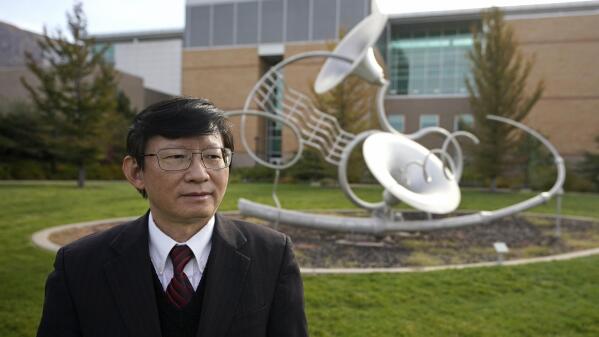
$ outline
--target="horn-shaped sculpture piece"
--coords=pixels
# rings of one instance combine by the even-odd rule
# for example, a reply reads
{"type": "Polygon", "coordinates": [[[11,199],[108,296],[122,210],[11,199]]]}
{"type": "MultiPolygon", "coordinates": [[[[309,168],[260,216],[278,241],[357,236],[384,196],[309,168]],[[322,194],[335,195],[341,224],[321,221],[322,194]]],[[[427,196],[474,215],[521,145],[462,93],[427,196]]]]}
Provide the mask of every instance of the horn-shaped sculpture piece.
{"type": "Polygon", "coordinates": [[[336,47],[333,53],[353,60],[352,64],[339,59],[330,58],[325,62],[318,75],[314,85],[315,91],[321,94],[335,87],[345,78],[352,73],[371,83],[380,85],[384,84],[384,79],[383,70],[376,60],[372,46],[375,44],[378,38],[385,27],[387,20],[387,16],[377,11],[371,14],[352,29],[336,47]]]}
{"type": "Polygon", "coordinates": [[[377,180],[391,195],[413,207],[430,213],[443,214],[454,211],[460,203],[460,189],[452,174],[439,158],[430,150],[402,135],[381,132],[369,136],[364,142],[362,147],[364,159],[370,171],[377,180]]]}

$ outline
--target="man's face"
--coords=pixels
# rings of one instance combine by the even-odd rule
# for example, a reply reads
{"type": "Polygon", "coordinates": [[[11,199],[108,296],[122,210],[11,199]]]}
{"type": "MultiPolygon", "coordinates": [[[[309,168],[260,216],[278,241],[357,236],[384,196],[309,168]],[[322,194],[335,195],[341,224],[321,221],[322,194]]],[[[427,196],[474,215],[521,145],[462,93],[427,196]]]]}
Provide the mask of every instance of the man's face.
{"type": "MultiPolygon", "coordinates": [[[[214,170],[205,168],[202,163],[200,154],[193,154],[190,168],[180,171],[164,171],[159,165],[156,156],[145,157],[144,168],[140,174],[142,186],[135,186],[146,190],[151,210],[156,220],[168,221],[172,224],[192,224],[205,221],[214,215],[224,196],[228,182],[229,168],[214,170]]],[[[169,139],[159,136],[151,137],[146,145],[146,154],[154,154],[162,149],[181,148],[190,149],[197,152],[210,148],[223,148],[223,142],[219,134],[213,134],[174,139],[169,139]]]]}

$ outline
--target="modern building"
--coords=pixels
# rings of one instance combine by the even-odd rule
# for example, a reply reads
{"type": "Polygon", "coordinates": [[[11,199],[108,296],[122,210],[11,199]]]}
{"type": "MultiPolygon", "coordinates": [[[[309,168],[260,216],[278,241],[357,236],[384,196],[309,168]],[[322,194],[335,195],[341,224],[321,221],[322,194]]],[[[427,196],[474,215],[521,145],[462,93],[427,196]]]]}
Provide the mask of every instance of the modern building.
{"type": "MultiPolygon", "coordinates": [[[[340,31],[350,29],[370,13],[370,0],[186,0],[186,23],[183,36],[181,92],[185,95],[207,97],[226,110],[242,109],[246,97],[256,82],[269,67],[286,58],[305,51],[326,49],[327,45],[338,40],[340,31]]],[[[531,85],[543,78],[546,88],[543,96],[525,122],[546,135],[566,158],[577,159],[586,151],[598,150],[593,140],[599,133],[599,64],[595,61],[599,54],[599,0],[574,3],[508,7],[503,9],[525,56],[536,58],[530,81],[531,85]]],[[[459,121],[472,122],[464,78],[470,76],[470,66],[466,55],[472,46],[471,25],[481,25],[481,15],[479,9],[395,15],[391,17],[377,46],[385,64],[386,76],[391,82],[385,105],[391,123],[402,132],[411,133],[428,126],[438,125],[450,130],[457,129],[459,121]]],[[[273,122],[251,122],[246,125],[246,135],[256,151],[273,161],[294,151],[296,145],[291,136],[285,136],[273,122]]],[[[286,83],[306,93],[321,66],[320,62],[309,61],[285,72],[286,83]]],[[[236,158],[240,164],[251,163],[238,143],[236,158]]]]}
{"type": "MultiPolygon", "coordinates": [[[[545,90],[542,98],[535,106],[524,122],[546,135],[565,158],[576,160],[586,151],[599,151],[593,139],[599,135],[599,64],[595,61],[599,53],[599,1],[585,2],[513,7],[503,8],[507,22],[511,26],[525,56],[534,58],[534,65],[528,82],[532,86],[542,79],[545,84],[545,90]]],[[[413,15],[398,15],[391,18],[385,37],[385,57],[392,83],[386,102],[391,121],[395,120],[397,127],[409,133],[427,125],[440,125],[451,130],[457,127],[459,119],[471,121],[469,104],[463,78],[470,75],[468,60],[464,54],[470,49],[472,42],[469,32],[469,25],[480,24],[480,12],[473,10],[446,12],[435,12],[413,15]]]]}
{"type": "MultiPolygon", "coordinates": [[[[42,37],[39,35],[2,22],[0,22],[0,103],[11,101],[26,100],[30,99],[29,93],[21,83],[21,78],[25,79],[30,83],[37,85],[37,78],[26,68],[25,52],[30,52],[37,61],[41,60],[41,52],[36,41],[42,37]]],[[[115,44],[108,52],[109,61],[115,62],[115,49],[123,53],[119,54],[119,65],[126,65],[117,67],[116,78],[118,89],[124,92],[129,99],[133,108],[138,110],[152,103],[180,92],[175,92],[168,94],[156,89],[147,88],[147,80],[143,78],[143,72],[139,76],[128,69],[137,70],[131,65],[136,62],[126,58],[127,53],[132,54],[132,47],[115,44]]],[[[176,75],[173,87],[177,87],[180,82],[180,75],[176,75]]],[[[180,62],[175,65],[177,70],[172,72],[176,74],[180,74],[180,62]]],[[[160,63],[155,63],[147,68],[161,68],[160,63]]],[[[180,42],[176,59],[180,61],[180,42]]],[[[181,32],[179,32],[179,43],[180,41],[181,32]]]]}
{"type": "Polygon", "coordinates": [[[105,55],[108,60],[113,63],[116,69],[143,78],[146,88],[169,95],[181,95],[181,59],[183,30],[164,30],[94,35],[98,48],[110,45],[105,55]]]}
{"type": "MultiPolygon", "coordinates": [[[[186,19],[182,66],[182,94],[206,97],[225,110],[236,110],[242,108],[247,95],[258,80],[271,66],[290,56],[307,51],[326,49],[328,43],[338,40],[340,32],[349,30],[370,13],[370,2],[366,0],[293,0],[229,1],[187,0],[186,5],[186,19]]],[[[292,134],[281,129],[280,125],[269,121],[251,119],[245,128],[247,140],[258,155],[269,161],[278,161],[296,151],[297,145],[292,134]]],[[[309,83],[313,82],[320,67],[321,62],[307,61],[289,69],[285,73],[287,84],[307,93],[309,83]]],[[[254,163],[245,153],[244,147],[237,143],[235,159],[237,165],[248,165],[254,163]]],[[[239,140],[239,123],[235,123],[237,127],[236,139],[239,140]]]]}
{"type": "MultiPolygon", "coordinates": [[[[177,30],[101,35],[96,36],[98,43],[112,43],[109,55],[117,69],[141,77],[147,87],[164,93],[207,97],[225,110],[240,110],[253,86],[270,67],[284,59],[305,51],[326,49],[339,40],[340,33],[353,27],[371,12],[371,0],[186,0],[186,24],[182,31],[177,30]]],[[[533,109],[525,122],[547,136],[565,158],[577,161],[585,151],[599,151],[593,139],[599,134],[599,64],[595,61],[599,54],[599,1],[508,7],[502,8],[525,56],[536,59],[529,81],[531,86],[541,79],[545,82],[544,95],[533,109]]],[[[470,76],[471,71],[467,53],[472,47],[471,26],[482,26],[480,9],[392,15],[377,44],[379,57],[391,84],[384,104],[390,121],[400,132],[411,133],[423,127],[439,125],[449,130],[456,130],[461,122],[473,123],[464,79],[470,76]]],[[[270,161],[278,161],[298,149],[295,138],[275,123],[264,120],[249,119],[245,129],[246,139],[256,153],[270,161]]],[[[290,87],[307,93],[321,66],[321,61],[309,60],[285,70],[285,80],[290,87]]],[[[252,165],[252,161],[238,141],[235,158],[237,165],[252,165]]],[[[239,120],[235,118],[236,138],[239,142],[239,120]]]]}

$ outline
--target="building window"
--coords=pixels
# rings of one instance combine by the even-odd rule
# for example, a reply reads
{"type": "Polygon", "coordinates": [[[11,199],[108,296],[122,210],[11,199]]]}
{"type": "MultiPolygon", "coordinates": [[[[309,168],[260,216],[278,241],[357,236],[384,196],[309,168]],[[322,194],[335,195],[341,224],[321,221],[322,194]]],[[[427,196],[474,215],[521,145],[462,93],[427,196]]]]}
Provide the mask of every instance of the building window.
{"type": "Polygon", "coordinates": [[[263,0],[261,4],[261,30],[260,43],[279,43],[283,41],[283,13],[284,5],[282,0],[263,0]]]}
{"type": "Polygon", "coordinates": [[[472,115],[470,114],[461,114],[454,117],[454,131],[464,130],[464,126],[469,127],[470,127],[474,124],[474,120],[472,115]]]}
{"type": "Polygon", "coordinates": [[[309,0],[294,0],[287,2],[287,14],[286,41],[305,41],[309,40],[309,33],[310,29],[309,25],[310,21],[310,4],[309,0]]]}
{"type": "Polygon", "coordinates": [[[213,6],[213,38],[212,45],[229,45],[233,44],[234,33],[233,29],[234,25],[234,4],[221,4],[213,6]]]}
{"type": "Polygon", "coordinates": [[[186,22],[185,26],[186,34],[186,46],[196,47],[197,46],[210,46],[211,22],[211,6],[195,6],[193,7],[187,7],[186,22]]]}
{"type": "Polygon", "coordinates": [[[257,42],[258,32],[258,4],[255,2],[242,2],[237,4],[237,23],[236,27],[237,33],[236,32],[237,41],[236,39],[237,44],[252,44],[257,42]]]}
{"type": "Polygon", "coordinates": [[[187,5],[184,41],[185,47],[206,47],[232,45],[243,45],[261,43],[275,43],[299,41],[313,41],[332,40],[337,39],[340,29],[350,30],[368,14],[370,0],[230,0],[219,3],[214,0],[209,1],[198,1],[199,4],[187,5]]]}
{"type": "Polygon", "coordinates": [[[318,1],[313,1],[313,33],[312,40],[331,40],[337,38],[338,28],[336,24],[337,8],[337,1],[333,0],[322,0],[318,1]]]}
{"type": "Polygon", "coordinates": [[[429,127],[434,127],[439,125],[439,116],[437,115],[421,115],[420,117],[419,124],[419,128],[421,129],[429,127]]]}
{"type": "Polygon", "coordinates": [[[405,132],[405,116],[403,115],[390,115],[389,117],[388,115],[388,120],[392,127],[397,131],[401,132],[405,132]]]}
{"type": "Polygon", "coordinates": [[[453,24],[403,25],[392,25],[387,54],[390,67],[390,77],[391,81],[390,94],[403,95],[466,95],[465,77],[470,76],[470,66],[467,54],[471,49],[473,42],[470,30],[470,23],[453,24]]]}
{"type": "MultiPolygon", "coordinates": [[[[115,56],[114,47],[111,43],[111,45],[109,45],[104,53],[103,57],[106,62],[111,64],[115,64],[115,56]]],[[[95,45],[94,44],[93,51],[95,53],[100,53],[106,46],[107,45],[103,43],[99,43],[95,45]]]]}
{"type": "MultiPolygon", "coordinates": [[[[278,164],[281,162],[282,152],[282,130],[283,124],[272,120],[268,120],[266,126],[266,155],[269,162],[278,164]]],[[[270,94],[265,105],[266,111],[275,114],[279,114],[282,107],[284,88],[284,82],[280,77],[274,89],[270,94]]]]}

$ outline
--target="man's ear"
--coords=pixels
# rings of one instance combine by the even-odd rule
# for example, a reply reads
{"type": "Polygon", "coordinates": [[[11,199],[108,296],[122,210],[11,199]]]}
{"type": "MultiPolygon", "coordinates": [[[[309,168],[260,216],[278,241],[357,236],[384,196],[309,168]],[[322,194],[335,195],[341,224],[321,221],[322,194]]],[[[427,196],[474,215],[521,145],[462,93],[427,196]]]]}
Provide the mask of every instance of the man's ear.
{"type": "Polygon", "coordinates": [[[145,186],[143,176],[143,172],[142,168],[138,165],[137,161],[131,156],[127,155],[123,160],[122,169],[125,176],[129,183],[139,190],[144,190],[145,186]]]}

